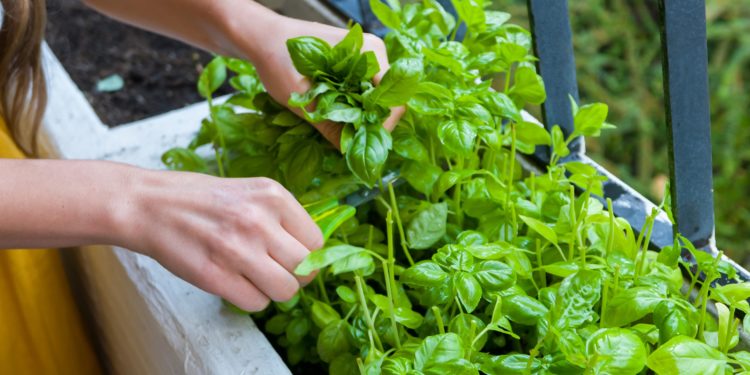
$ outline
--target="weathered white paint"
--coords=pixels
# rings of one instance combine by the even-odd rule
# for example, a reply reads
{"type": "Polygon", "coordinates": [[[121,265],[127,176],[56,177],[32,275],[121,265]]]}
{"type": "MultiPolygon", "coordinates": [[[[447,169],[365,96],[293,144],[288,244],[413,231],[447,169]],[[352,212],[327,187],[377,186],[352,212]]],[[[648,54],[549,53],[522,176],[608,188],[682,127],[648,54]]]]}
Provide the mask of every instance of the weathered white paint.
{"type": "MultiPolygon", "coordinates": [[[[129,374],[288,374],[289,370],[249,317],[230,313],[223,307],[219,298],[204,292],[179,279],[151,259],[120,248],[93,247],[74,252],[104,351],[114,373],[129,374]]],[[[44,120],[44,131],[62,159],[103,159],[122,162],[155,169],[162,168],[160,154],[170,147],[187,144],[208,109],[203,103],[110,130],[102,124],[89,104],[49,49],[45,47],[45,61],[50,93],[48,110],[44,120]]]]}

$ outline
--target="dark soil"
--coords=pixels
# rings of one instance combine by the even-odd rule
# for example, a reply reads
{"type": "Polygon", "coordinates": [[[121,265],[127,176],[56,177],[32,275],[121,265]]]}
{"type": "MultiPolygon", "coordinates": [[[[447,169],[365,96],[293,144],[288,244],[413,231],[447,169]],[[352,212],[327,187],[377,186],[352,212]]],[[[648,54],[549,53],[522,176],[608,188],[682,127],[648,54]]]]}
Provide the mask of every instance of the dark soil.
{"type": "Polygon", "coordinates": [[[85,95],[102,121],[110,126],[115,126],[183,107],[201,100],[195,89],[198,75],[203,65],[211,59],[211,54],[179,42],[117,22],[86,7],[76,0],[48,0],[48,23],[46,33],[46,41],[72,78],[85,95]],[[119,74],[124,80],[123,89],[113,92],[98,92],[95,87],[98,81],[113,74],[119,74]]]}

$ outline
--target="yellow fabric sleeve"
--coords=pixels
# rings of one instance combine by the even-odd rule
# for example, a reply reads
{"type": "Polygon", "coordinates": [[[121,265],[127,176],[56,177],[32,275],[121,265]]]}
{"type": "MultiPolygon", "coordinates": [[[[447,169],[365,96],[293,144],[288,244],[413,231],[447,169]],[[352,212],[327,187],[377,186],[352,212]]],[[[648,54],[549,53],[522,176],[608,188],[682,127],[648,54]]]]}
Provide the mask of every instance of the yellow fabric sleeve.
{"type": "MultiPolygon", "coordinates": [[[[0,374],[101,374],[101,369],[91,343],[85,332],[82,318],[74,302],[71,290],[65,275],[59,251],[55,249],[39,250],[20,250],[0,250],[0,374]]],[[[10,137],[6,126],[0,118],[0,158],[23,158],[22,154],[10,137]]]]}

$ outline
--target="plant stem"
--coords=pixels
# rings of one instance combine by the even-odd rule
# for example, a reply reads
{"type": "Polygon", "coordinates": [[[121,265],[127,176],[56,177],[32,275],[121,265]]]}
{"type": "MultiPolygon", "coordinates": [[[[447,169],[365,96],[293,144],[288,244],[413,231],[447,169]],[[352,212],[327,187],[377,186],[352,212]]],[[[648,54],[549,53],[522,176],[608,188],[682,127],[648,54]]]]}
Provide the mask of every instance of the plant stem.
{"type": "Polygon", "coordinates": [[[445,334],[445,328],[440,309],[436,306],[432,306],[432,311],[435,317],[438,328],[439,333],[441,334],[445,334]]]}
{"type": "Polygon", "coordinates": [[[607,197],[607,206],[609,213],[609,233],[606,246],[607,252],[606,254],[608,255],[612,252],[612,248],[614,245],[614,236],[616,228],[615,225],[614,213],[611,199],[607,197]]]}
{"type": "Polygon", "coordinates": [[[637,244],[639,246],[643,245],[641,250],[640,246],[637,250],[641,252],[641,256],[639,259],[637,254],[636,257],[637,259],[635,273],[635,278],[639,277],[645,264],[645,259],[647,254],[647,250],[649,245],[651,236],[653,229],[653,224],[657,213],[656,209],[653,209],[652,212],[646,219],[643,230],[639,236],[639,240],[643,238],[643,234],[645,233],[645,240],[642,244],[640,240],[637,244]]]}
{"type": "Polygon", "coordinates": [[[396,343],[396,348],[401,349],[400,334],[396,320],[395,311],[394,297],[394,293],[393,289],[391,285],[389,267],[387,263],[383,261],[383,269],[385,280],[386,285],[386,289],[389,305],[390,311],[390,318],[393,332],[396,343]]]}
{"type": "Polygon", "coordinates": [[[357,288],[358,295],[361,305],[363,309],[363,313],[371,335],[372,335],[379,350],[383,351],[383,346],[377,333],[375,329],[374,324],[367,305],[367,301],[364,294],[363,283],[361,276],[357,275],[355,277],[355,281],[357,288]]]}
{"type": "Polygon", "coordinates": [[[536,238],[536,249],[537,265],[539,269],[539,275],[541,283],[543,288],[547,286],[546,277],[546,273],[543,268],[542,251],[543,249],[540,248],[540,240],[536,238]]]}
{"type": "Polygon", "coordinates": [[[509,162],[509,166],[508,179],[506,189],[506,204],[510,204],[511,201],[510,198],[512,192],[515,169],[516,149],[516,130],[514,121],[509,123],[511,134],[511,148],[509,162]]]}
{"type": "Polygon", "coordinates": [[[316,278],[318,287],[320,291],[321,295],[326,303],[330,305],[330,301],[328,297],[322,277],[322,272],[316,276],[316,278]]]}
{"type": "Polygon", "coordinates": [[[400,238],[401,242],[401,246],[408,261],[411,266],[415,265],[413,259],[408,249],[405,233],[401,219],[399,210],[396,198],[394,189],[392,183],[389,183],[388,187],[391,203],[391,210],[393,213],[399,233],[400,238]]]}
{"type": "MultiPolygon", "coordinates": [[[[459,180],[456,184],[454,191],[453,198],[455,206],[457,224],[459,228],[463,229],[463,225],[464,215],[461,205],[462,186],[462,182],[459,180]]],[[[457,168],[462,171],[464,167],[464,160],[462,156],[457,159],[457,168]]]]}
{"type": "Polygon", "coordinates": [[[395,274],[395,262],[393,240],[393,209],[387,211],[386,218],[386,225],[388,249],[388,257],[387,262],[383,261],[384,280],[386,285],[386,289],[390,310],[390,316],[395,338],[397,348],[401,348],[400,338],[400,334],[396,320],[395,311],[396,286],[394,272],[395,274]]]}

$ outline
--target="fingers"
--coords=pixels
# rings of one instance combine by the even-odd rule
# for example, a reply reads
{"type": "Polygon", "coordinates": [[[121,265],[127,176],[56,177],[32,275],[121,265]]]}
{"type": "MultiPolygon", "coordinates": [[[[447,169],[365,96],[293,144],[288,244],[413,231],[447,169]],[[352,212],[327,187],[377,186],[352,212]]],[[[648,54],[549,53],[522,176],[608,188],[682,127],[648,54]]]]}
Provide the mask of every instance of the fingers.
{"type": "Polygon", "coordinates": [[[211,267],[215,269],[216,276],[213,284],[215,288],[206,287],[207,291],[217,294],[243,310],[253,312],[262,310],[266,308],[271,300],[246,278],[240,274],[227,270],[222,270],[217,266],[212,264],[211,267]]]}
{"type": "Polygon", "coordinates": [[[323,246],[323,237],[320,229],[310,216],[291,193],[273,180],[269,180],[275,185],[274,190],[274,194],[280,195],[278,211],[280,213],[281,227],[309,250],[316,250],[323,246]]]}
{"type": "MultiPolygon", "coordinates": [[[[270,242],[268,248],[268,253],[272,258],[293,275],[296,268],[305,258],[310,252],[307,248],[300,243],[293,237],[285,232],[281,227],[278,230],[279,235],[274,237],[270,242]]],[[[315,274],[304,276],[304,277],[295,275],[300,284],[307,285],[314,278],[315,274]]]]}
{"type": "Polygon", "coordinates": [[[224,272],[222,290],[218,294],[234,305],[246,311],[260,311],[266,308],[271,301],[268,297],[259,290],[247,279],[240,274],[229,272],[224,272]]]}
{"type": "Polygon", "coordinates": [[[267,254],[254,253],[236,263],[239,273],[249,280],[258,290],[272,300],[280,302],[290,300],[297,292],[300,287],[298,280],[288,271],[267,254]]]}

